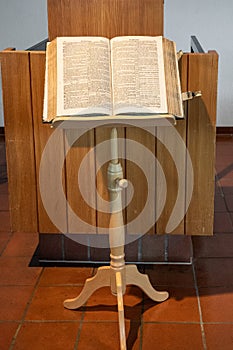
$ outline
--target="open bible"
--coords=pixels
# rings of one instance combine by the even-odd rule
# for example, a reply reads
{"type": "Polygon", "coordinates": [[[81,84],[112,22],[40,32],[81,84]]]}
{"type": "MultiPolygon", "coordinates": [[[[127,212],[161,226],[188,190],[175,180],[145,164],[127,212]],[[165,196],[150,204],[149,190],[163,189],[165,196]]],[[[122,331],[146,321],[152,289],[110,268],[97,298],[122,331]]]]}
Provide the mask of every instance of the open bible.
{"type": "Polygon", "coordinates": [[[167,115],[179,117],[183,117],[182,99],[175,43],[161,36],[156,37],[144,36],[123,36],[110,39],[102,37],[59,37],[48,43],[46,54],[46,69],[44,103],[43,120],[49,122],[59,117],[67,117],[78,116],[84,118],[92,117],[111,118],[126,116],[140,116],[144,118],[155,118],[167,115]]]}

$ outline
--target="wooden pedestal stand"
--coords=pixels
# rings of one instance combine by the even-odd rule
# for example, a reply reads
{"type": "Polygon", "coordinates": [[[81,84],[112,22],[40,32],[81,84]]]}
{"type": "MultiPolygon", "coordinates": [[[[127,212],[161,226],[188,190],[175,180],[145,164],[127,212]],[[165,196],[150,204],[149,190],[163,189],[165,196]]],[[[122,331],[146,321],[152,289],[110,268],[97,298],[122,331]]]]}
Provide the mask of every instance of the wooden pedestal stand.
{"type": "Polygon", "coordinates": [[[75,299],[69,299],[64,301],[64,306],[69,309],[75,309],[81,307],[96,290],[105,286],[110,286],[112,294],[117,296],[120,339],[121,350],[126,350],[126,342],[124,316],[123,296],[127,285],[135,285],[142,289],[151,299],[157,302],[162,302],[168,298],[168,294],[166,291],[160,292],[155,290],[152,286],[147,275],[141,274],[137,269],[136,265],[125,265],[124,254],[125,235],[122,211],[121,190],[127,187],[127,180],[123,179],[123,174],[121,165],[118,161],[117,131],[114,127],[111,132],[111,160],[108,167],[108,188],[110,195],[110,205],[111,215],[110,219],[109,240],[111,253],[110,256],[111,257],[110,266],[97,268],[98,270],[95,276],[86,280],[83,290],[75,299]]]}

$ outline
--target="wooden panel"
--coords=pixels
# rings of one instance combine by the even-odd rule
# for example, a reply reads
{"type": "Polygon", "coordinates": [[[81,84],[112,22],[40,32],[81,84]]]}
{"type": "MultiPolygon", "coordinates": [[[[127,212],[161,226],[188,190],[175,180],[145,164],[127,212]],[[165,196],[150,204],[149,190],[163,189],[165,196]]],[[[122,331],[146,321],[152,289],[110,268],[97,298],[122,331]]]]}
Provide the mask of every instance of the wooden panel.
{"type": "Polygon", "coordinates": [[[48,17],[49,39],[52,40],[58,36],[82,36],[89,35],[102,36],[110,38],[122,35],[159,35],[163,33],[163,0],[88,0],[48,0],[48,17]]]}
{"type": "MultiPolygon", "coordinates": [[[[169,233],[165,231],[168,229],[167,225],[170,218],[175,223],[177,218],[181,217],[181,220],[177,227],[172,230],[171,234],[184,234],[185,201],[185,187],[186,179],[185,181],[186,151],[186,120],[178,120],[175,128],[165,127],[162,126],[157,128],[157,136],[158,140],[157,147],[157,158],[164,172],[166,179],[167,189],[166,202],[163,210],[157,222],[156,229],[156,233],[160,234],[169,233]],[[177,210],[174,214],[174,220],[171,217],[177,199],[179,201],[177,210]],[[179,168],[182,175],[179,179],[177,170],[177,165],[179,168]],[[178,199],[178,188],[180,185],[180,195],[178,199]],[[179,134],[184,143],[179,139],[179,134]],[[169,153],[169,147],[173,154],[169,153]]],[[[187,91],[187,55],[184,55],[180,61],[179,64],[181,83],[181,87],[182,91],[187,91]]],[[[157,176],[157,181],[156,188],[157,188],[156,205],[157,209],[161,201],[161,196],[164,196],[164,193],[158,193],[160,186],[157,176]]],[[[186,106],[184,106],[184,111],[186,116],[186,106]]]]}
{"type": "MultiPolygon", "coordinates": [[[[33,116],[35,145],[36,175],[38,199],[38,209],[39,231],[41,233],[55,233],[59,232],[58,228],[52,223],[43,205],[40,192],[39,177],[41,162],[41,158],[45,149],[45,145],[49,140],[51,136],[55,137],[54,131],[49,124],[42,124],[43,104],[44,85],[45,67],[45,52],[31,52],[30,55],[31,82],[32,92],[33,116]]],[[[59,173],[59,161],[62,161],[64,157],[64,147],[63,130],[56,130],[56,147],[55,151],[52,147],[47,151],[47,158],[48,162],[46,167],[47,169],[46,187],[50,198],[53,199],[54,210],[57,214],[59,218],[59,222],[64,221],[63,227],[67,227],[66,204],[58,194],[58,189],[59,183],[55,180],[60,179],[59,173]]],[[[64,178],[64,168],[63,171],[63,184],[65,189],[64,178]]]]}
{"type": "MultiPolygon", "coordinates": [[[[162,35],[163,31],[163,1],[161,0],[100,0],[74,0],[70,1],[64,0],[48,0],[49,39],[51,40],[58,36],[72,35],[79,36],[88,35],[103,36],[111,38],[120,35],[162,35]]],[[[99,195],[107,201],[108,197],[106,182],[106,174],[107,164],[97,174],[97,186],[99,195]]],[[[135,135],[133,131],[129,131],[133,139],[137,135],[138,139],[154,150],[154,138],[151,145],[147,135],[142,131],[138,129],[135,135]]],[[[96,130],[96,140],[97,144],[109,138],[109,130],[105,128],[96,130]]],[[[108,227],[109,216],[98,211],[97,216],[97,226],[104,227],[108,227]]],[[[136,186],[141,186],[139,176],[140,169],[134,167],[132,176],[138,178],[136,186]]],[[[133,202],[127,216],[129,220],[135,211],[141,208],[133,209],[133,202]]],[[[143,196],[140,192],[134,200],[141,202],[143,196]]],[[[98,151],[96,152],[97,160],[96,166],[98,166],[98,151]]],[[[97,208],[100,203],[97,199],[97,208]]],[[[128,170],[132,166],[129,164],[128,170]]],[[[123,132],[123,128],[119,135],[123,132]]],[[[131,173],[127,170],[127,174],[131,173]]],[[[73,191],[70,195],[74,195],[73,191]]]]}
{"type": "Polygon", "coordinates": [[[175,127],[169,127],[162,126],[157,128],[157,158],[164,172],[167,188],[167,193],[162,193],[160,190],[160,184],[158,175],[156,181],[157,194],[156,199],[156,208],[158,208],[162,200],[166,198],[164,208],[157,222],[156,231],[159,234],[169,233],[176,234],[184,234],[184,221],[185,211],[184,213],[185,205],[185,182],[186,149],[185,138],[186,132],[184,120],[180,120],[175,127]],[[172,220],[169,226],[173,228],[171,232],[168,226],[169,220],[172,220]],[[182,143],[179,136],[185,141],[182,143]],[[174,206],[178,204],[178,208],[174,206]],[[175,208],[176,212],[172,212],[175,208]],[[175,223],[179,224],[177,227],[175,223]],[[179,217],[182,221],[178,220],[179,217]]]}
{"type": "MultiPolygon", "coordinates": [[[[134,141],[136,146],[126,143],[126,175],[128,180],[132,183],[134,191],[133,197],[126,210],[126,216],[128,224],[137,218],[141,214],[141,219],[140,223],[143,227],[150,222],[154,224],[155,222],[155,160],[153,155],[155,155],[155,136],[155,128],[151,128],[151,133],[139,128],[130,127],[126,129],[126,141],[130,140],[134,141]],[[152,199],[153,200],[148,202],[151,206],[142,214],[145,205],[146,205],[149,193],[152,199]],[[137,145],[141,145],[136,150],[137,145]]],[[[127,231],[128,234],[141,234],[142,232],[138,225],[133,224],[127,231]]],[[[153,225],[146,230],[146,232],[151,233],[155,233],[154,225],[153,225]]],[[[130,201],[126,197],[127,202],[130,201]]]]}
{"type": "MultiPolygon", "coordinates": [[[[193,91],[198,90],[202,90],[202,97],[193,100],[189,102],[188,111],[188,120],[187,143],[189,152],[191,157],[194,170],[194,190],[192,198],[186,217],[186,234],[191,235],[211,235],[213,231],[214,201],[215,150],[216,124],[216,107],[217,85],[218,56],[216,52],[210,52],[206,54],[189,54],[188,89],[193,91]]],[[[188,176],[187,181],[187,186],[190,186],[190,180],[188,176]]]]}
{"type": "Polygon", "coordinates": [[[81,129],[71,129],[65,131],[65,145],[67,154],[66,159],[66,169],[67,191],[67,199],[71,209],[68,213],[68,233],[96,233],[96,194],[95,171],[95,155],[93,151],[94,145],[94,130],[92,130],[85,132],[81,129]],[[85,161],[84,169],[84,173],[79,174],[80,166],[83,161],[85,161]],[[78,218],[83,221],[78,222],[78,218]],[[90,225],[89,229],[86,224],[90,225]]]}
{"type": "Polygon", "coordinates": [[[37,211],[37,199],[35,175],[35,166],[32,113],[31,102],[30,77],[29,56],[29,52],[22,52],[6,51],[1,53],[3,99],[5,127],[8,174],[11,221],[11,228],[13,231],[34,232],[38,232],[37,211]]]}

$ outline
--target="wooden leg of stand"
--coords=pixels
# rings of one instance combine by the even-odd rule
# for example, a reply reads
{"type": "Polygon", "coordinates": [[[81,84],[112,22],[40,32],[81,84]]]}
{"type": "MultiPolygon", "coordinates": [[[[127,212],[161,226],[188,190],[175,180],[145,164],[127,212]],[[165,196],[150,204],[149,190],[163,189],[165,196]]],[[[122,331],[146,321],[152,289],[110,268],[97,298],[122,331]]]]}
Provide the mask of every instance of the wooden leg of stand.
{"type": "Polygon", "coordinates": [[[139,272],[136,266],[137,265],[128,265],[125,267],[126,271],[126,285],[135,285],[142,289],[147,296],[153,300],[157,302],[161,302],[167,299],[169,296],[168,292],[164,291],[158,291],[153,288],[149,280],[148,276],[139,272]]]}
{"type": "Polygon", "coordinates": [[[110,286],[110,267],[108,266],[105,266],[98,268],[96,275],[94,277],[87,279],[85,283],[82,291],[76,298],[72,299],[68,299],[64,301],[64,307],[68,308],[69,309],[76,309],[80,307],[85,304],[85,303],[92,294],[98,289],[105,286],[110,286]]]}
{"type": "Polygon", "coordinates": [[[119,329],[120,337],[120,342],[121,350],[126,350],[126,341],[125,330],[124,311],[123,297],[122,288],[122,281],[121,272],[119,271],[117,272],[116,273],[116,280],[117,292],[118,310],[119,329]]]}

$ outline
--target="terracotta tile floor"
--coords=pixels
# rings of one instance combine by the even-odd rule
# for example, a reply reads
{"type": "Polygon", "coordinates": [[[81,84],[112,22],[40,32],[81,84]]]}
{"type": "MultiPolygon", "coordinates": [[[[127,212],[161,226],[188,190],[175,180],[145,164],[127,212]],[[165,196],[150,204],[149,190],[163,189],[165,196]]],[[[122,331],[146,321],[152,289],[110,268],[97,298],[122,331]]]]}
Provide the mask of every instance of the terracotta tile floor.
{"type": "MultiPolygon", "coordinates": [[[[128,287],[124,297],[127,340],[128,350],[157,350],[233,350],[233,136],[218,136],[217,141],[216,166],[215,229],[214,237],[193,237],[194,257],[194,265],[162,265],[146,266],[145,270],[154,286],[159,290],[169,290],[170,298],[161,304],[153,302],[135,287],[128,287]]],[[[119,349],[116,299],[107,288],[97,291],[88,301],[86,306],[74,311],[63,309],[63,300],[78,295],[86,278],[92,276],[95,272],[93,268],[63,267],[32,267],[28,266],[37,245],[37,235],[28,233],[10,233],[7,184],[3,182],[0,186],[0,350],[11,349],[16,350],[76,350],[100,350],[119,349]]]]}

